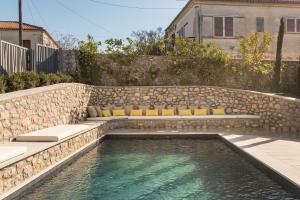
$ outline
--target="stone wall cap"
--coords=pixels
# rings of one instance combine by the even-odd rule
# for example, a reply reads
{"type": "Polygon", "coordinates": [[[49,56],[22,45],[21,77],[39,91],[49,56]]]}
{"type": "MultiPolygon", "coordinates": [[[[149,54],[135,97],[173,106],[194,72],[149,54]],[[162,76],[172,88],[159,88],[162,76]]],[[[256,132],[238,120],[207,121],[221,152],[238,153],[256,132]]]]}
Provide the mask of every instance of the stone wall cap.
{"type": "Polygon", "coordinates": [[[51,91],[59,89],[76,85],[82,86],[86,86],[87,85],[76,83],[59,83],[61,84],[57,84],[48,86],[40,87],[24,90],[17,91],[8,93],[0,94],[0,101],[3,101],[18,98],[26,96],[29,96],[37,94],[51,91]]]}

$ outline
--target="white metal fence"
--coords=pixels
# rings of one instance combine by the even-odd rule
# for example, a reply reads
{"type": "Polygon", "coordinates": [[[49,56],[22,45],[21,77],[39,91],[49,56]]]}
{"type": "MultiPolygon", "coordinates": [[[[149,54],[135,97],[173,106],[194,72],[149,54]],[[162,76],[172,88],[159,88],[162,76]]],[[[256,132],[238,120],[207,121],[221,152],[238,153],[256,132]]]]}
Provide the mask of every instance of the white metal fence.
{"type": "Polygon", "coordinates": [[[27,70],[28,68],[28,64],[27,66],[28,60],[28,49],[8,42],[0,40],[0,74],[10,75],[17,72],[22,72],[27,70]]]}
{"type": "Polygon", "coordinates": [[[49,73],[54,73],[58,71],[58,65],[59,49],[55,48],[53,48],[37,44],[34,51],[34,56],[33,69],[38,73],[42,72],[49,73]]]}
{"type": "Polygon", "coordinates": [[[27,70],[32,70],[38,73],[42,72],[49,73],[54,73],[58,71],[59,55],[59,49],[46,46],[38,44],[34,49],[28,49],[8,42],[0,40],[0,75],[2,74],[6,75],[10,75],[17,72],[23,72],[27,70]]]}

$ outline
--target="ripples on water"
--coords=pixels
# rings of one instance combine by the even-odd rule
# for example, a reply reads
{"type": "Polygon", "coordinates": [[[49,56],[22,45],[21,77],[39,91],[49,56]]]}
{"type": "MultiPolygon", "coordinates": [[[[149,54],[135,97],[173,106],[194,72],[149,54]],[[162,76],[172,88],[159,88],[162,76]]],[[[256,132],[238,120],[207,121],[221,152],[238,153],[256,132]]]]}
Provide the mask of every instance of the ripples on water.
{"type": "Polygon", "coordinates": [[[180,200],[184,199],[189,200],[258,200],[262,199],[283,200],[281,199],[292,200],[297,199],[294,195],[286,191],[222,143],[216,140],[174,140],[123,140],[107,140],[100,146],[96,148],[50,179],[46,181],[40,186],[36,188],[28,195],[19,199],[26,200],[114,200],[180,200]]]}

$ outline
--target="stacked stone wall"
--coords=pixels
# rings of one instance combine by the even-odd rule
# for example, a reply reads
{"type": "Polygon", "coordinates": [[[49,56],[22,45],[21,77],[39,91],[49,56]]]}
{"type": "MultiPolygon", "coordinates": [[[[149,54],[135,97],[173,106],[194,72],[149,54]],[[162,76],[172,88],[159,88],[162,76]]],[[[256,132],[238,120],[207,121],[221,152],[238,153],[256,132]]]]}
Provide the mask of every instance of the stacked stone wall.
{"type": "Polygon", "coordinates": [[[300,100],[292,98],[285,97],[262,93],[241,90],[222,88],[218,87],[198,86],[164,87],[159,86],[155,87],[94,87],[92,93],[89,105],[98,105],[105,106],[110,104],[119,106],[124,105],[165,105],[176,106],[197,105],[210,108],[223,107],[226,109],[227,114],[244,114],[259,115],[261,118],[261,124],[269,131],[276,133],[298,136],[300,133],[300,100]]]}
{"type": "Polygon", "coordinates": [[[81,118],[85,116],[86,112],[86,107],[89,101],[90,91],[86,85],[78,84],[60,84],[56,85],[10,93],[0,95],[0,143],[6,142],[12,139],[17,135],[57,125],[64,124],[75,123],[81,120],[81,118]]]}

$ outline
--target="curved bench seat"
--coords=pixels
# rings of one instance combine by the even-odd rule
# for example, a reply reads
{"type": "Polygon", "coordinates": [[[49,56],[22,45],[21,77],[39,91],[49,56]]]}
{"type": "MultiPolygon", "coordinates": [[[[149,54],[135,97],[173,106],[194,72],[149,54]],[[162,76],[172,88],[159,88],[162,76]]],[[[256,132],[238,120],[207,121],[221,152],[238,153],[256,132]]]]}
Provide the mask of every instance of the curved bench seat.
{"type": "Polygon", "coordinates": [[[17,147],[7,146],[0,146],[0,163],[2,163],[16,157],[21,155],[25,153],[27,150],[27,148],[22,146],[17,147]]]}
{"type": "Polygon", "coordinates": [[[205,116],[133,116],[113,117],[102,117],[92,118],[88,118],[87,121],[107,121],[123,119],[134,120],[148,120],[146,119],[153,120],[177,120],[175,119],[182,120],[191,120],[200,119],[198,120],[205,119],[260,119],[260,116],[254,115],[207,115],[205,116]]]}
{"type": "Polygon", "coordinates": [[[91,127],[87,125],[61,125],[53,127],[52,127],[32,132],[20,135],[16,137],[16,141],[19,142],[57,142],[66,138],[70,137],[83,131],[87,130],[91,127]]]}

